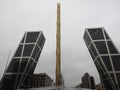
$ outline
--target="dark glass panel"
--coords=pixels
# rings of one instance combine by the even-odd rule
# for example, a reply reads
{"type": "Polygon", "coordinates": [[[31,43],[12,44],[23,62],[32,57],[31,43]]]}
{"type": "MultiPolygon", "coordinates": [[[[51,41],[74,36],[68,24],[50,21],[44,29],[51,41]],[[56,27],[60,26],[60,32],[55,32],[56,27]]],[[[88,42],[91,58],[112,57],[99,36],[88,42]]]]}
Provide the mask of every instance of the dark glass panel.
{"type": "Polygon", "coordinates": [[[106,39],[110,39],[106,32],[104,31],[106,38],[106,39]]]}
{"type": "Polygon", "coordinates": [[[89,32],[93,40],[97,40],[104,39],[103,32],[102,33],[102,28],[98,28],[96,29],[88,29],[89,32]]]}
{"type": "Polygon", "coordinates": [[[3,79],[3,84],[2,82],[1,90],[14,90],[13,86],[14,87],[15,86],[16,76],[18,75],[13,75],[15,74],[11,75],[5,75],[3,79]]]}
{"type": "Polygon", "coordinates": [[[30,59],[29,63],[28,61],[27,71],[26,72],[30,74],[31,74],[33,73],[29,73],[29,71],[32,65],[33,61],[30,59]]]}
{"type": "Polygon", "coordinates": [[[100,73],[99,66],[97,62],[97,61],[94,62],[96,67],[97,68],[99,73],[100,73]]]}
{"type": "Polygon", "coordinates": [[[17,75],[13,74],[11,75],[5,75],[5,79],[9,80],[13,83],[15,83],[15,82],[17,75]]]}
{"type": "Polygon", "coordinates": [[[103,80],[106,79],[106,75],[104,74],[102,74],[102,78],[103,80]]]}
{"type": "Polygon", "coordinates": [[[114,67],[116,71],[120,71],[120,56],[119,55],[116,55],[112,56],[112,59],[114,67]]]}
{"type": "Polygon", "coordinates": [[[101,60],[99,59],[101,58],[97,58],[97,61],[101,70],[104,70],[102,71],[101,72],[105,71],[103,72],[105,73],[106,72],[105,68],[101,60]]]}
{"type": "Polygon", "coordinates": [[[114,77],[113,73],[110,73],[110,75],[112,79],[113,83],[114,81],[115,86],[117,86],[115,81],[115,77],[114,77]]]}
{"type": "Polygon", "coordinates": [[[18,76],[16,80],[17,80],[16,85],[18,85],[21,79],[22,75],[23,74],[18,74],[18,76]]]}
{"type": "Polygon", "coordinates": [[[20,57],[22,52],[23,46],[24,45],[19,45],[19,46],[15,54],[15,57],[20,57]]]}
{"type": "Polygon", "coordinates": [[[95,59],[95,57],[92,51],[91,50],[90,48],[89,50],[90,54],[93,60],[95,59]]]}
{"type": "Polygon", "coordinates": [[[36,46],[33,53],[32,57],[35,59],[35,57],[40,53],[38,53],[40,50],[37,45],[36,46]]]}
{"type": "Polygon", "coordinates": [[[84,39],[87,46],[88,46],[90,42],[91,41],[89,36],[88,35],[86,31],[85,30],[84,39]]]}
{"type": "Polygon", "coordinates": [[[4,78],[1,85],[0,90],[13,90],[13,85],[10,81],[10,80],[4,78]]]}
{"type": "Polygon", "coordinates": [[[103,72],[99,64],[98,65],[98,61],[99,59],[95,61],[95,64],[100,75],[100,76],[103,75],[103,72]]]}
{"type": "Polygon", "coordinates": [[[38,44],[40,47],[42,49],[44,45],[45,39],[43,35],[44,34],[41,34],[39,40],[38,39],[38,44]]]}
{"type": "Polygon", "coordinates": [[[33,73],[35,69],[36,65],[36,64],[37,63],[33,62],[30,68],[30,69],[29,73],[33,73]]]}
{"type": "Polygon", "coordinates": [[[110,61],[109,56],[102,56],[103,61],[108,70],[108,71],[112,71],[112,67],[110,61]]]}
{"type": "Polygon", "coordinates": [[[120,87],[120,73],[118,73],[116,74],[118,83],[119,89],[120,87]]]}
{"type": "Polygon", "coordinates": [[[31,53],[33,49],[34,45],[35,44],[31,44],[29,45],[25,45],[24,49],[23,56],[30,56],[31,53]]]}
{"type": "Polygon", "coordinates": [[[22,83],[23,87],[21,88],[28,88],[28,86],[30,82],[29,83],[30,77],[26,75],[24,77],[24,81],[22,83]]]}
{"type": "Polygon", "coordinates": [[[94,44],[91,44],[90,49],[91,50],[94,57],[98,56],[97,55],[97,53],[93,45],[94,44]]]}
{"type": "Polygon", "coordinates": [[[37,38],[39,34],[39,32],[28,32],[27,34],[26,43],[32,43],[36,42],[37,38]]]}
{"type": "Polygon", "coordinates": [[[41,53],[41,51],[38,51],[40,52],[36,55],[35,59],[37,62],[41,53]]]}
{"type": "Polygon", "coordinates": [[[17,59],[12,59],[12,60],[7,70],[7,72],[12,73],[13,72],[17,72],[18,71],[20,59],[19,58],[17,59]]]}
{"type": "Polygon", "coordinates": [[[95,42],[95,44],[100,54],[108,54],[107,47],[106,48],[106,43],[103,41],[98,41],[100,42],[95,42]]]}
{"type": "Polygon", "coordinates": [[[107,79],[104,79],[103,82],[104,82],[104,86],[106,89],[107,90],[113,90],[110,83],[107,79]]]}
{"type": "Polygon", "coordinates": [[[25,34],[24,37],[22,39],[21,43],[24,43],[25,38],[25,34]]]}
{"type": "Polygon", "coordinates": [[[28,61],[28,58],[22,58],[22,60],[20,68],[20,72],[24,72],[25,69],[28,61]]]}
{"type": "Polygon", "coordinates": [[[106,42],[108,43],[108,46],[111,54],[119,53],[118,52],[117,50],[111,41],[106,42]]]}

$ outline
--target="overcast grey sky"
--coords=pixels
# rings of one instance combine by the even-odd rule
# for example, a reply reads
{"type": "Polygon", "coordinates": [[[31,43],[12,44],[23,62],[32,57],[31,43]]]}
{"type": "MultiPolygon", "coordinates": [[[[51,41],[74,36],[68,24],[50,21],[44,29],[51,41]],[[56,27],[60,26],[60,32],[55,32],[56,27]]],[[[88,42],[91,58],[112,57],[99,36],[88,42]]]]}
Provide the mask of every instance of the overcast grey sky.
{"type": "MultiPolygon", "coordinates": [[[[62,60],[61,58],[62,64],[62,72],[65,79],[65,84],[68,86],[73,86],[78,84],[81,82],[81,78],[85,72],[88,72],[95,77],[97,83],[99,83],[99,78],[98,73],[88,51],[83,39],[83,35],[85,30],[85,28],[98,27],[105,27],[106,30],[119,50],[120,50],[120,39],[119,41],[120,35],[120,0],[61,0],[61,42],[62,56],[61,54],[62,60]]],[[[36,68],[35,73],[41,73],[45,72],[51,77],[55,80],[55,70],[56,42],[56,6],[57,0],[0,0],[0,62],[1,60],[0,67],[0,75],[2,75],[5,67],[5,63],[6,63],[9,51],[11,52],[9,57],[12,57],[25,31],[35,31],[42,30],[46,38],[46,41],[42,52],[38,63],[36,68]]]]}

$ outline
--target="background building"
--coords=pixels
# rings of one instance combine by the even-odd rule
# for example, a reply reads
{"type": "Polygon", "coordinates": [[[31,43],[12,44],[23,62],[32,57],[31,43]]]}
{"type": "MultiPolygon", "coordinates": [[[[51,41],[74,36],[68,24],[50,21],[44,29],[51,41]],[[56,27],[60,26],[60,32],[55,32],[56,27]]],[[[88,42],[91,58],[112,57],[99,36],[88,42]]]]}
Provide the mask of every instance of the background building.
{"type": "Polygon", "coordinates": [[[95,89],[95,81],[93,77],[94,76],[91,76],[87,73],[86,72],[82,78],[82,84],[80,85],[81,87],[82,88],[95,89]]]}
{"type": "Polygon", "coordinates": [[[85,42],[92,58],[96,66],[100,76],[101,82],[104,84],[105,90],[120,90],[120,55],[118,51],[110,38],[106,32],[104,28],[89,28],[85,30],[84,37],[85,42]]]}
{"type": "Polygon", "coordinates": [[[48,87],[52,86],[53,82],[53,80],[45,73],[41,73],[39,74],[35,74],[31,75],[31,76],[28,81],[29,82],[31,82],[28,84],[28,88],[35,88],[44,87],[48,87]]]}
{"type": "Polygon", "coordinates": [[[95,86],[95,80],[93,76],[90,77],[91,85],[91,89],[95,89],[96,84],[95,86]]]}
{"type": "Polygon", "coordinates": [[[40,31],[36,32],[26,32],[24,35],[24,36],[21,41],[12,59],[6,71],[5,72],[4,76],[3,76],[1,81],[0,90],[16,90],[16,88],[24,88],[26,87],[28,82],[27,81],[27,80],[30,76],[29,75],[33,74],[34,71],[39,58],[41,52],[44,45],[45,39],[45,38],[42,32],[40,31]]]}
{"type": "Polygon", "coordinates": [[[82,78],[82,88],[91,88],[91,86],[90,75],[87,73],[86,72],[82,78]]]}

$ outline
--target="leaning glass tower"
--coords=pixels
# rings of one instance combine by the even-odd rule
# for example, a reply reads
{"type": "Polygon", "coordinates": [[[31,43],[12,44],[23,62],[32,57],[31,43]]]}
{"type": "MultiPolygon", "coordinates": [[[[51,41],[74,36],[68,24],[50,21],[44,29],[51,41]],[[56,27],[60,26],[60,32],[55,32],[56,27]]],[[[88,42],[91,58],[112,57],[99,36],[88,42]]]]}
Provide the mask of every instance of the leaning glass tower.
{"type": "Polygon", "coordinates": [[[1,83],[0,90],[16,90],[16,88],[23,88],[27,87],[28,82],[27,81],[27,80],[31,74],[33,74],[34,71],[40,55],[43,47],[44,46],[45,38],[42,32],[43,31],[40,31],[36,32],[26,32],[23,37],[13,57],[3,77],[1,81],[1,83]]]}
{"type": "Polygon", "coordinates": [[[102,83],[104,84],[105,90],[120,90],[120,54],[113,43],[111,39],[106,32],[104,28],[87,28],[85,31],[84,36],[84,40],[89,51],[92,58],[99,73],[100,77],[102,83]]]}

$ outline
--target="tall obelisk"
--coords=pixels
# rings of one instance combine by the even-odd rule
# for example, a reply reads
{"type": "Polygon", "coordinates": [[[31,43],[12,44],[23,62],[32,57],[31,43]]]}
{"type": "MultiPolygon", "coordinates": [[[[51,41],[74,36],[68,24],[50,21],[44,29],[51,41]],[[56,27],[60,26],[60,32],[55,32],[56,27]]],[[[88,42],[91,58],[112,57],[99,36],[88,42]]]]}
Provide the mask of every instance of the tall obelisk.
{"type": "Polygon", "coordinates": [[[60,2],[58,2],[57,5],[57,24],[56,22],[57,26],[57,30],[56,41],[56,86],[58,86],[58,88],[61,84],[60,78],[61,76],[60,77],[61,73],[61,41],[60,28],[60,24],[61,26],[60,21],[60,2]]]}

